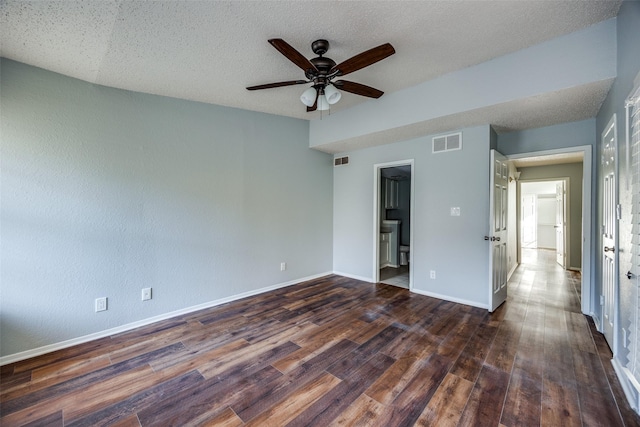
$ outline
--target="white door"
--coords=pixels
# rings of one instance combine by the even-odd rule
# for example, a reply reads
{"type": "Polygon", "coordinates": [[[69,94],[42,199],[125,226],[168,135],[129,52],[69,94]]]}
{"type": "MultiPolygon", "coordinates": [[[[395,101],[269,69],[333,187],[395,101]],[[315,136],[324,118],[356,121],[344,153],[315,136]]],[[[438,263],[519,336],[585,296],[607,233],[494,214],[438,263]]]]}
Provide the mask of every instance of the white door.
{"type": "Polygon", "coordinates": [[[489,236],[485,236],[485,240],[489,240],[491,245],[489,260],[490,284],[489,311],[493,312],[497,308],[507,299],[507,276],[508,272],[507,257],[507,209],[508,163],[506,157],[495,150],[491,150],[490,187],[490,228],[491,232],[489,236]]]}
{"type": "Polygon", "coordinates": [[[616,207],[617,202],[616,187],[616,140],[615,115],[602,135],[602,167],[601,172],[603,191],[602,222],[601,226],[602,236],[602,250],[601,254],[602,264],[602,294],[601,298],[602,308],[602,327],[604,335],[611,348],[614,348],[614,330],[617,302],[616,283],[618,262],[616,248],[617,230],[616,207]]]}
{"type": "Polygon", "coordinates": [[[555,223],[556,245],[556,262],[564,268],[566,268],[566,255],[565,246],[566,224],[566,201],[565,182],[561,181],[556,184],[556,219],[555,223]]]}
{"type": "Polygon", "coordinates": [[[521,247],[533,248],[537,247],[537,237],[536,194],[525,194],[522,198],[521,210],[522,210],[521,221],[522,227],[521,247]]]}

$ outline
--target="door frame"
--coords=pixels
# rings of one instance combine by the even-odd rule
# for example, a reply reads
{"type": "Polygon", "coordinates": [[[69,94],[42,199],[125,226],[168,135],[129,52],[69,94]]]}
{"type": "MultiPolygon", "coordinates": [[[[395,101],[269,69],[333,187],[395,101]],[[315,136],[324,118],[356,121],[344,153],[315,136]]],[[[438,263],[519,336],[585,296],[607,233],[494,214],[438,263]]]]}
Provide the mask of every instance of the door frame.
{"type": "Polygon", "coordinates": [[[373,198],[373,234],[374,238],[373,245],[373,272],[372,276],[376,284],[380,281],[379,254],[381,194],[381,169],[400,166],[411,166],[410,203],[410,239],[409,264],[409,290],[412,291],[414,282],[414,269],[411,265],[415,248],[414,241],[414,229],[415,185],[415,168],[414,159],[413,159],[373,164],[374,179],[373,198]]]}
{"type": "Polygon", "coordinates": [[[593,169],[593,147],[590,145],[579,146],[548,150],[537,151],[508,155],[505,156],[510,160],[522,159],[532,157],[580,152],[583,154],[582,217],[582,228],[581,287],[581,307],[582,313],[597,318],[595,311],[596,305],[599,301],[596,295],[597,291],[594,280],[595,274],[592,254],[596,253],[594,248],[593,229],[592,221],[596,207],[592,196],[594,185],[595,174],[592,173],[593,169]]]}

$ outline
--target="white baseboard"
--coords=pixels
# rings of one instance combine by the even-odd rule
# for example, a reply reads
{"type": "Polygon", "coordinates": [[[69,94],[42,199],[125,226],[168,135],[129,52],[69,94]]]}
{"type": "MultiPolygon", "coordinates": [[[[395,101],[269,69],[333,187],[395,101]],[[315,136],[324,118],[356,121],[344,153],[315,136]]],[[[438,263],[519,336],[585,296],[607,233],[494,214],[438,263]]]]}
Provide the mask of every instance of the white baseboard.
{"type": "Polygon", "coordinates": [[[439,294],[422,290],[416,289],[415,286],[412,290],[412,292],[422,295],[431,297],[451,302],[467,305],[488,310],[488,305],[479,303],[475,301],[468,300],[452,297],[447,295],[439,294]]]}
{"type": "Polygon", "coordinates": [[[592,318],[596,327],[597,331],[602,333],[601,323],[598,317],[595,313],[591,313],[590,315],[592,318]]]}
{"type": "Polygon", "coordinates": [[[625,367],[614,357],[611,362],[629,403],[634,411],[638,412],[640,407],[640,384],[629,370],[625,367]]]}
{"type": "Polygon", "coordinates": [[[370,283],[375,283],[375,280],[370,277],[368,277],[360,276],[342,272],[334,271],[333,270],[333,274],[350,278],[370,283]]]}
{"type": "Polygon", "coordinates": [[[519,265],[518,263],[515,263],[509,272],[507,277],[507,281],[509,280],[519,265]]]}
{"type": "Polygon", "coordinates": [[[102,331],[60,342],[17,353],[0,357],[0,366],[16,362],[91,341],[120,333],[168,319],[200,310],[213,307],[230,302],[282,288],[326,276],[332,274],[332,271],[318,274],[277,284],[208,302],[163,314],[102,331]]]}

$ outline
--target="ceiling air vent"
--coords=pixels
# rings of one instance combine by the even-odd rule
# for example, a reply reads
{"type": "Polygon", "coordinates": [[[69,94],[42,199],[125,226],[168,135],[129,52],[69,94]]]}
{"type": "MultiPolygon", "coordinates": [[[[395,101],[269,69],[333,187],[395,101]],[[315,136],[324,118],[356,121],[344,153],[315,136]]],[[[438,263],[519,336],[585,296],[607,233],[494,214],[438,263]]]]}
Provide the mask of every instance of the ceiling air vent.
{"type": "Polygon", "coordinates": [[[336,158],[334,160],[334,166],[336,166],[345,165],[349,163],[349,159],[347,155],[346,157],[342,157],[336,158]]]}
{"type": "Polygon", "coordinates": [[[437,153],[462,149],[462,132],[452,134],[435,137],[432,140],[432,152],[437,153]]]}

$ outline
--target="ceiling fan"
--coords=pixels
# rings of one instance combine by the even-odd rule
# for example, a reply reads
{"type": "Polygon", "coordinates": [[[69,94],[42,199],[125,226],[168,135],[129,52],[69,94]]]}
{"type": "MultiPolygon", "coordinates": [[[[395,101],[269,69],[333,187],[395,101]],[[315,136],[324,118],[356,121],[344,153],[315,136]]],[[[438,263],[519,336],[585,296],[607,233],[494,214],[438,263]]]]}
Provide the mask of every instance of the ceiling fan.
{"type": "Polygon", "coordinates": [[[313,52],[318,56],[309,60],[301,54],[284,40],[279,39],[271,39],[267,41],[292,62],[304,71],[307,80],[292,80],[247,87],[248,90],[257,90],[310,83],[314,84],[304,91],[300,99],[307,107],[308,112],[318,110],[328,110],[329,106],[339,101],[341,94],[338,89],[359,95],[378,99],[384,92],[362,84],[344,80],[333,80],[333,79],[356,71],[378,62],[395,53],[395,50],[389,42],[361,53],[336,65],[336,62],[329,58],[322,56],[329,50],[329,41],[322,39],[314,41],[311,46],[313,52]]]}

